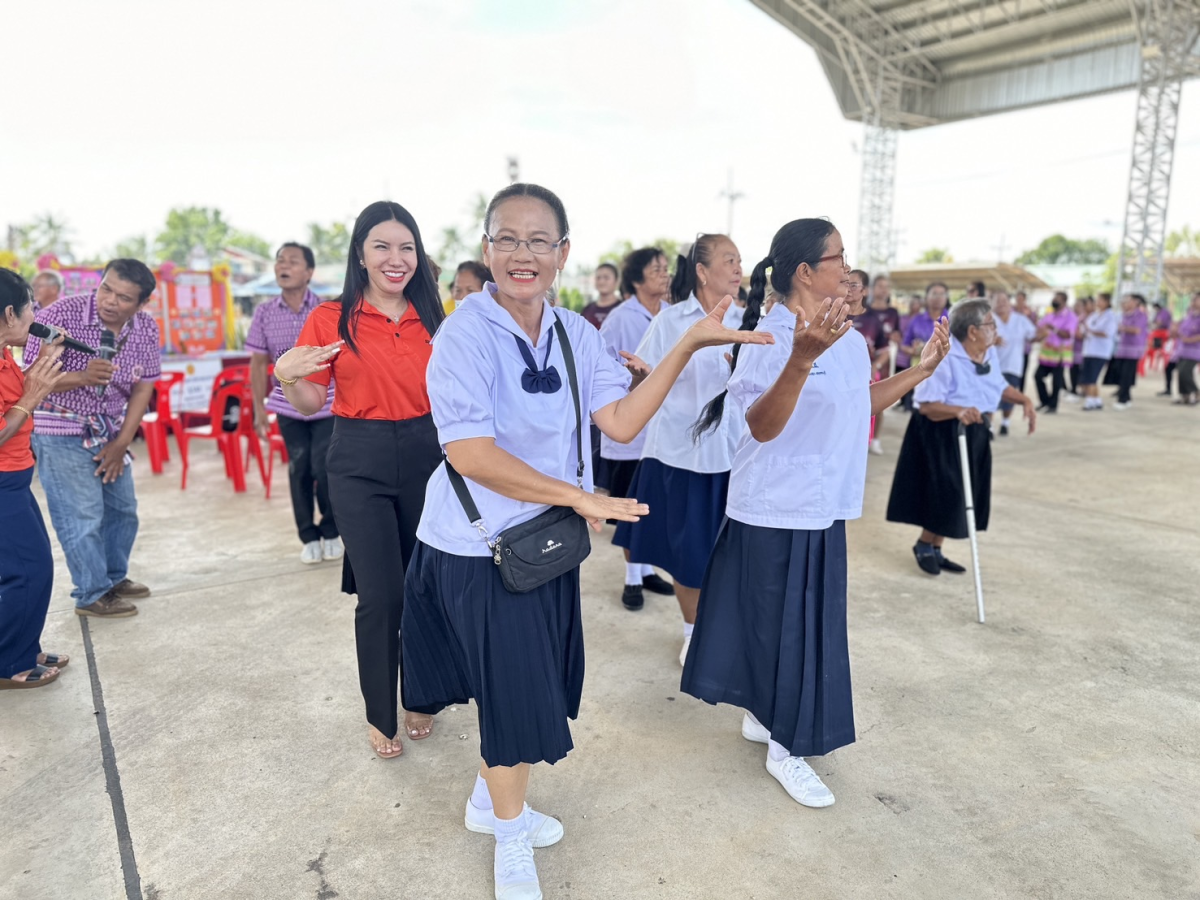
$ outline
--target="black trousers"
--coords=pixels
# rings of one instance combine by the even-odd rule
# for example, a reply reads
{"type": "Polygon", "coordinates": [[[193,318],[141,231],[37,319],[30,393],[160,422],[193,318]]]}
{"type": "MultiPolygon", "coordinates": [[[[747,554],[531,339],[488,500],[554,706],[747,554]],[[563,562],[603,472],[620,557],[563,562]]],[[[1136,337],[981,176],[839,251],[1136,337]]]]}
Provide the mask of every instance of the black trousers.
{"type": "Polygon", "coordinates": [[[1081,365],[1079,361],[1080,357],[1076,356],[1076,362],[1073,362],[1068,371],[1069,379],[1069,391],[1073,394],[1078,394],[1080,385],[1081,375],[1081,365]]]}
{"type": "Polygon", "coordinates": [[[1164,370],[1165,384],[1164,392],[1169,396],[1172,391],[1172,378],[1174,373],[1179,366],[1176,361],[1172,360],[1167,363],[1164,370]]]}
{"type": "Polygon", "coordinates": [[[1111,367],[1116,367],[1118,388],[1116,402],[1127,403],[1131,401],[1131,389],[1136,380],[1139,359],[1120,359],[1114,358],[1110,364],[1111,367]]]}
{"type": "Polygon", "coordinates": [[[389,739],[397,734],[398,685],[401,660],[400,624],[403,610],[405,573],[416,544],[416,531],[422,511],[427,480],[443,459],[431,415],[399,421],[336,418],[328,455],[330,495],[354,578],[358,599],[355,614],[356,647],[360,686],[366,706],[367,721],[389,739]]]}
{"type": "Polygon", "coordinates": [[[340,536],[329,497],[326,461],[334,426],[333,418],[306,421],[281,415],[276,418],[289,456],[289,484],[295,522],[301,542],[306,544],[323,538],[330,539],[340,536]],[[320,525],[314,523],[314,498],[321,517],[320,525]]]}
{"type": "Polygon", "coordinates": [[[1059,395],[1064,387],[1064,366],[1048,366],[1040,363],[1035,373],[1035,381],[1040,404],[1052,410],[1057,409],[1059,395]],[[1049,376],[1051,380],[1051,388],[1047,390],[1045,380],[1049,376]]]}

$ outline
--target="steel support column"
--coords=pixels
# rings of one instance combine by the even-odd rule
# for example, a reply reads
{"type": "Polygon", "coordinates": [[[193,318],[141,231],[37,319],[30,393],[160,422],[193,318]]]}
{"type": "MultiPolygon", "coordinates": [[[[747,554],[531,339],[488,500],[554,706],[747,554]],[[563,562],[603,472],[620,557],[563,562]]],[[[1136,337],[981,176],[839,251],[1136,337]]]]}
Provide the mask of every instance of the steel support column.
{"type": "Polygon", "coordinates": [[[1141,63],[1129,184],[1117,273],[1117,294],[1140,293],[1149,301],[1157,299],[1162,279],[1168,205],[1182,82],[1189,72],[1189,55],[1197,37],[1197,6],[1194,0],[1133,0],[1137,14],[1141,53],[1141,63]]]}

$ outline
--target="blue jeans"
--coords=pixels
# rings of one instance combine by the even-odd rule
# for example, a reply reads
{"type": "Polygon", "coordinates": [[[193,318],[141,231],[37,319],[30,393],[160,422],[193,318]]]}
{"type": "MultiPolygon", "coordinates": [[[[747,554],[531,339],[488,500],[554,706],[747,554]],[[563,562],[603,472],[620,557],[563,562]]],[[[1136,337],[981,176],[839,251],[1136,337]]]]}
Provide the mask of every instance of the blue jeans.
{"type": "Polygon", "coordinates": [[[129,557],[138,531],[137,504],[131,467],[127,467],[116,481],[106,484],[95,473],[97,465],[93,458],[97,451],[82,447],[82,437],[41,435],[36,433],[32,437],[39,479],[45,492],[51,520],[64,552],[74,586],[72,594],[77,607],[90,606],[127,575],[129,557]]]}
{"type": "Polygon", "coordinates": [[[53,584],[53,562],[50,541],[37,502],[30,488],[33,471],[32,467],[21,471],[0,473],[0,567],[0,678],[7,679],[18,673],[32,669],[41,650],[40,637],[44,626],[53,584]]]}

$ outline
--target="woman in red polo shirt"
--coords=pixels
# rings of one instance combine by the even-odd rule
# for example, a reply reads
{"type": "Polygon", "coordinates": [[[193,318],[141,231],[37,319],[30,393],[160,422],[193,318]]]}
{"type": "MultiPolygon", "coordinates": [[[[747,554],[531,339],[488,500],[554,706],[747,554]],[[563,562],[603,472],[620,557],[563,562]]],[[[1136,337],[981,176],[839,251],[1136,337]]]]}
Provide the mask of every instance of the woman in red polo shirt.
{"type": "Polygon", "coordinates": [[[0,466],[0,690],[42,687],[57,679],[60,669],[69,662],[67,655],[42,653],[40,641],[52,590],[53,564],[49,537],[38,504],[30,488],[34,464],[30,439],[33,428],[32,411],[56,389],[61,373],[61,341],[45,345],[37,360],[23,374],[8,347],[25,345],[36,309],[29,286],[18,274],[0,267],[0,466]]]}
{"type": "MultiPolygon", "coordinates": [[[[327,459],[330,499],[354,582],[347,590],[358,594],[355,624],[360,686],[365,700],[371,745],[379,757],[390,758],[403,753],[397,721],[401,621],[405,572],[414,548],[427,480],[442,459],[426,387],[425,371],[431,352],[430,339],[445,315],[415,219],[398,203],[379,201],[365,208],[354,225],[343,293],[337,301],[323,303],[312,311],[294,348],[277,359],[275,373],[289,402],[307,416],[323,407],[330,378],[335,379],[334,428],[327,459]]],[[[405,725],[408,736],[416,741],[430,735],[432,717],[406,712],[405,725]]]]}

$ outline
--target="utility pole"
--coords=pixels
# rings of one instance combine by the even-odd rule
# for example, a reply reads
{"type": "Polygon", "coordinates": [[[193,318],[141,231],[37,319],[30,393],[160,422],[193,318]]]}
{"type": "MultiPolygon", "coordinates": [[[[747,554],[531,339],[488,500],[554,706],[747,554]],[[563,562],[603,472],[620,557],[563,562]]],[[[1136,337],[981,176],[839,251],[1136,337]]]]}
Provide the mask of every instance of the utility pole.
{"type": "Polygon", "coordinates": [[[744,198],[745,194],[739,191],[735,191],[733,179],[733,168],[728,169],[728,177],[727,188],[721,191],[718,196],[726,198],[728,202],[727,221],[726,235],[732,237],[732,231],[734,206],[737,201],[744,198]]]}
{"type": "Polygon", "coordinates": [[[1002,234],[998,245],[994,245],[991,249],[997,250],[997,262],[1000,263],[1004,262],[1004,252],[1007,246],[1006,241],[1006,236],[1002,234]]]}
{"type": "Polygon", "coordinates": [[[507,159],[507,171],[510,183],[515,183],[519,181],[520,171],[518,156],[509,156],[507,159]]]}

